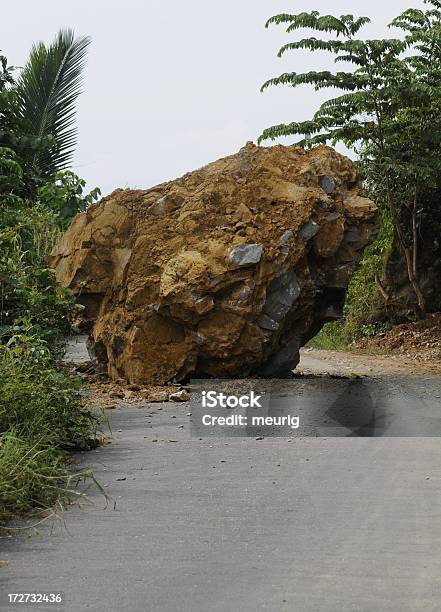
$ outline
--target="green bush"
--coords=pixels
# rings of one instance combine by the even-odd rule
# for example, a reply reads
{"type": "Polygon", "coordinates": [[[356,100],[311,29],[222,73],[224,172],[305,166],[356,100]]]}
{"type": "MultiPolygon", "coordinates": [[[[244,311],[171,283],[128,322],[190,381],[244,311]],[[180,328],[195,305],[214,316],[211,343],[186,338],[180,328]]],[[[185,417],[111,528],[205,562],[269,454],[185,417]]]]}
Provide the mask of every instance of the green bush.
{"type": "Polygon", "coordinates": [[[27,438],[37,438],[44,433],[51,445],[66,449],[71,447],[85,449],[90,447],[92,438],[95,439],[96,418],[88,411],[82,409],[83,392],[78,378],[68,376],[60,370],[56,368],[51,356],[43,347],[38,349],[33,342],[27,345],[4,346],[0,348],[0,431],[4,432],[13,428],[17,429],[27,438]]]}
{"type": "Polygon", "coordinates": [[[393,225],[387,212],[383,210],[380,215],[380,230],[377,239],[365,249],[359,268],[353,276],[349,284],[344,309],[344,317],[342,321],[335,321],[324,325],[321,331],[309,342],[309,346],[316,348],[339,350],[347,348],[354,342],[364,337],[372,336],[389,328],[388,323],[374,322],[377,310],[383,307],[382,297],[379,295],[377,279],[384,279],[386,262],[391,250],[393,237],[393,225]]]}
{"type": "Polygon", "coordinates": [[[46,509],[57,501],[63,504],[68,500],[72,476],[67,451],[71,449],[86,449],[96,445],[97,417],[83,407],[83,392],[77,380],[66,375],[56,360],[64,335],[69,329],[69,321],[76,310],[71,294],[57,285],[54,273],[44,261],[56,238],[78,211],[83,210],[99,196],[99,189],[84,194],[85,182],[67,169],[73,155],[77,135],[72,120],[89,38],[76,38],[71,30],[62,30],[50,47],[40,43],[34,47],[17,82],[5,56],[0,55],[0,184],[0,526],[15,517],[20,517],[34,509],[46,509]]]}
{"type": "Polygon", "coordinates": [[[84,193],[86,182],[70,170],[64,170],[57,173],[38,190],[37,197],[44,209],[52,211],[55,216],[60,227],[66,229],[74,216],[79,212],[85,211],[88,206],[97,200],[101,193],[99,188],[95,188],[88,194],[84,193]]]}
{"type": "Polygon", "coordinates": [[[380,231],[375,241],[365,249],[359,268],[353,276],[349,284],[344,311],[346,325],[349,335],[355,340],[363,336],[372,335],[372,322],[375,311],[383,307],[384,302],[379,293],[378,281],[384,279],[386,273],[385,268],[392,247],[393,235],[393,224],[387,211],[384,209],[380,211],[380,231]]]}
{"type": "MultiPolygon", "coordinates": [[[[97,445],[98,418],[83,407],[84,392],[78,379],[66,375],[55,359],[62,346],[63,338],[70,328],[70,320],[76,309],[71,293],[57,285],[54,272],[46,265],[45,258],[68,218],[68,212],[61,206],[68,196],[69,189],[60,191],[59,185],[50,186],[49,182],[40,191],[41,200],[27,200],[22,197],[23,173],[15,152],[0,146],[0,525],[5,525],[9,519],[20,517],[35,509],[47,509],[57,501],[63,505],[67,503],[72,480],[68,450],[90,448],[97,445]]],[[[84,185],[80,181],[75,188],[79,199],[84,185]]],[[[74,176],[71,172],[69,185],[74,189],[74,176]]]]}
{"type": "Polygon", "coordinates": [[[69,328],[69,318],[76,311],[71,293],[57,285],[54,271],[48,268],[43,259],[36,251],[24,250],[23,243],[30,238],[25,236],[30,230],[35,231],[36,226],[23,224],[19,227],[0,228],[0,338],[4,342],[17,335],[24,335],[44,340],[54,351],[58,347],[63,336],[69,328]]]}
{"type": "Polygon", "coordinates": [[[47,266],[45,259],[61,230],[60,212],[52,209],[40,202],[30,202],[17,195],[21,190],[23,172],[14,152],[5,147],[0,147],[0,342],[6,343],[12,336],[23,335],[45,341],[51,350],[56,350],[62,337],[69,330],[69,319],[75,311],[74,301],[70,292],[57,285],[54,272],[47,266]]]}
{"type": "Polygon", "coordinates": [[[33,338],[32,342],[23,342],[0,347],[0,523],[22,515],[34,509],[47,508],[57,500],[66,502],[70,479],[68,449],[88,449],[97,445],[98,418],[83,407],[84,394],[77,379],[68,376],[55,367],[53,359],[44,344],[38,345],[33,338]]]}

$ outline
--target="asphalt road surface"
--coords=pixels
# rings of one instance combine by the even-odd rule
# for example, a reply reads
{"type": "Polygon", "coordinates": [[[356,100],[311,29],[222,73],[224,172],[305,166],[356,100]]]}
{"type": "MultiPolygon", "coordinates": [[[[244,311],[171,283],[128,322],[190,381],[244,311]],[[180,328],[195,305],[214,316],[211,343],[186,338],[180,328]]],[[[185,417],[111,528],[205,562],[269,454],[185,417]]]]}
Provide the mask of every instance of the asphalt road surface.
{"type": "MultiPolygon", "coordinates": [[[[0,575],[3,603],[6,593],[63,591],[66,604],[39,609],[111,612],[284,612],[408,612],[441,610],[441,434],[438,418],[441,406],[441,379],[431,376],[366,377],[362,379],[332,378],[311,375],[287,384],[287,393],[297,404],[327,401],[333,426],[329,436],[313,437],[300,434],[279,438],[190,438],[189,404],[168,404],[126,408],[110,411],[114,440],[110,446],[78,456],[82,466],[91,467],[111,499],[107,504],[100,493],[90,490],[89,502],[71,507],[60,522],[41,526],[40,533],[29,538],[7,537],[0,539],[0,575]],[[379,417],[373,426],[357,428],[336,413],[336,398],[366,398],[379,417]]],[[[21,607],[4,605],[0,610],[13,610],[21,607]]]]}

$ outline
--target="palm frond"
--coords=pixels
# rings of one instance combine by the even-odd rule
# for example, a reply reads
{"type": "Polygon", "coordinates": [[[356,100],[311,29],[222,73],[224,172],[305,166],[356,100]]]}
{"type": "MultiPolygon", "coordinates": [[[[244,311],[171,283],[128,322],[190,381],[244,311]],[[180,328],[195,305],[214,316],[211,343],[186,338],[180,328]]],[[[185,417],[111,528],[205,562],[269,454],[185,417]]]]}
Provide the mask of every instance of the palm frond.
{"type": "Polygon", "coordinates": [[[81,91],[83,70],[85,63],[87,48],[90,43],[90,37],[75,37],[73,30],[66,29],[59,32],[53,43],[48,46],[41,42],[34,45],[27,62],[18,81],[18,116],[26,130],[40,141],[47,144],[33,154],[32,162],[37,172],[43,177],[65,168],[71,163],[76,142],[77,134],[75,126],[75,103],[81,91]]]}

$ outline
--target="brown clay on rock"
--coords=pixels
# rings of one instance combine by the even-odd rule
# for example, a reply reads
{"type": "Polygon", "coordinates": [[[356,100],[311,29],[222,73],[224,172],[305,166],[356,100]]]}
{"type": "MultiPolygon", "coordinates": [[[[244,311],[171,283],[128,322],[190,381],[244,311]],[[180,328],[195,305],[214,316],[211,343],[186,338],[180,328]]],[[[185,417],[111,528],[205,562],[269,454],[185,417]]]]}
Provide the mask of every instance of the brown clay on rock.
{"type": "Polygon", "coordinates": [[[340,317],[347,284],[364,250],[376,232],[376,206],[361,194],[354,163],[325,145],[310,150],[281,146],[262,148],[249,143],[238,152],[173,181],[145,190],[118,190],[75,217],[68,231],[60,238],[49,259],[61,285],[71,288],[84,308],[84,321],[90,328],[93,357],[112,378],[123,378],[132,383],[162,384],[200,375],[231,377],[252,375],[283,376],[298,364],[298,348],[314,336],[325,322],[340,317]]]}

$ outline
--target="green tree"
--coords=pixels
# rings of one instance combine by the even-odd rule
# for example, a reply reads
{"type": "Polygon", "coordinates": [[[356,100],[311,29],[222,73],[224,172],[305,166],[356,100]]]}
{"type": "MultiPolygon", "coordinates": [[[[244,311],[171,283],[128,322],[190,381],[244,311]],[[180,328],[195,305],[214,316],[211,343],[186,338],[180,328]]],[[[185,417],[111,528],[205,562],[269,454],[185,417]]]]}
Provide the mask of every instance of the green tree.
{"type": "Polygon", "coordinates": [[[75,104],[81,89],[82,77],[87,48],[90,42],[88,37],[75,38],[72,30],[61,30],[51,45],[47,46],[42,42],[34,45],[28,60],[17,82],[14,76],[16,69],[9,65],[6,57],[0,54],[0,207],[10,206],[15,203],[17,207],[41,205],[44,209],[55,213],[53,219],[61,229],[65,229],[73,216],[82,211],[100,196],[100,191],[97,187],[88,194],[84,194],[85,182],[65,167],[71,162],[76,143],[75,114],[75,104]]]}
{"type": "Polygon", "coordinates": [[[77,131],[75,127],[75,105],[81,90],[83,73],[88,45],[90,45],[90,37],[76,37],[71,29],[61,30],[50,45],[40,42],[33,46],[29,57],[18,78],[14,79],[14,68],[9,66],[5,56],[0,56],[0,146],[9,147],[16,151],[25,170],[26,178],[27,195],[34,195],[36,187],[55,173],[68,167],[72,160],[77,138],[77,131]]]}
{"type": "Polygon", "coordinates": [[[39,176],[47,177],[62,169],[68,167],[72,160],[77,138],[77,131],[74,125],[76,100],[81,92],[83,72],[87,50],[90,41],[89,37],[76,37],[71,29],[60,31],[53,42],[47,46],[42,42],[35,44],[32,49],[28,60],[18,80],[17,89],[17,105],[18,117],[23,130],[36,137],[45,145],[36,150],[31,158],[32,165],[39,176]]]}
{"type": "MultiPolygon", "coordinates": [[[[16,152],[25,153],[35,149],[41,145],[36,138],[29,134],[24,134],[21,128],[19,119],[17,115],[17,90],[14,75],[15,68],[8,65],[8,60],[4,55],[0,55],[0,147],[5,148],[13,148],[16,152]]],[[[2,188],[1,183],[2,179],[0,177],[0,189],[2,188]]]]}
{"type": "Polygon", "coordinates": [[[270,86],[287,85],[294,87],[308,83],[316,89],[333,88],[339,90],[339,95],[324,102],[310,121],[276,125],[264,130],[258,141],[293,135],[304,136],[296,143],[301,146],[341,142],[356,152],[368,187],[379,203],[387,207],[394,222],[395,239],[402,253],[408,279],[416,298],[416,313],[421,316],[426,310],[426,300],[420,283],[419,242],[422,216],[430,217],[433,200],[429,194],[440,189],[441,165],[440,157],[441,127],[441,2],[437,0],[426,1],[432,7],[426,11],[410,9],[399,16],[390,24],[403,30],[403,37],[377,40],[358,38],[359,31],[370,21],[367,17],[321,15],[316,11],[294,15],[282,14],[270,18],[266,24],[287,24],[287,33],[305,28],[329,35],[329,39],[309,37],[287,43],[279,50],[279,57],[292,50],[329,51],[335,55],[335,62],[349,64],[349,70],[296,73],[285,73],[264,83],[262,90],[270,86]]]}
{"type": "Polygon", "coordinates": [[[14,68],[8,65],[8,60],[4,55],[0,55],[0,144],[3,138],[5,138],[11,129],[13,120],[11,88],[14,82],[13,72],[14,68]]]}

